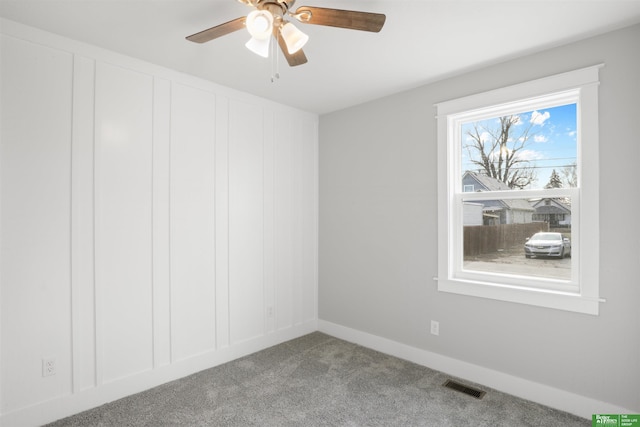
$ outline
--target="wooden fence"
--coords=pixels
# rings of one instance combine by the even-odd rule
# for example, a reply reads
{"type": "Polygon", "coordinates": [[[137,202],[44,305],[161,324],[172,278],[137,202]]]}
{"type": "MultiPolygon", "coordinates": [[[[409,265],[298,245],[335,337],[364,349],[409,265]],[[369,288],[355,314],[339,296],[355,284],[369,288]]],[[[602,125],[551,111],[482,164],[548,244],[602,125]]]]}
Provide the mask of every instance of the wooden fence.
{"type": "Polygon", "coordinates": [[[542,231],[549,231],[549,224],[545,222],[534,222],[536,223],[508,224],[485,226],[464,226],[464,256],[473,256],[481,254],[493,253],[516,246],[523,246],[527,237],[531,237],[534,233],[542,231]]]}

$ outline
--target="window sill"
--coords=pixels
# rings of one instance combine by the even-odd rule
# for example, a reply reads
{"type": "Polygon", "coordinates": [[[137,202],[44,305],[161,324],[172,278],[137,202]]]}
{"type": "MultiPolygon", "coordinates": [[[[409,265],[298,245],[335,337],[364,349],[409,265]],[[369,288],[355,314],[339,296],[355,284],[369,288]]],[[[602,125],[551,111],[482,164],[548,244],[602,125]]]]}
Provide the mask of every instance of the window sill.
{"type": "Polygon", "coordinates": [[[437,291],[497,300],[549,308],[594,315],[599,315],[599,303],[607,301],[598,297],[589,297],[575,293],[562,292],[543,289],[536,289],[466,280],[434,278],[438,282],[437,291]]]}

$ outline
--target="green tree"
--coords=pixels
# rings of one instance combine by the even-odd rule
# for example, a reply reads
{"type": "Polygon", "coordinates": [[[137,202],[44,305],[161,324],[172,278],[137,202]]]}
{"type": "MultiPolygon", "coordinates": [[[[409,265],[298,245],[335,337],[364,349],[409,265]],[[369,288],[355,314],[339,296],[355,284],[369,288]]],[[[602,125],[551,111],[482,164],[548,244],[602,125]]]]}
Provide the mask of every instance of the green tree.
{"type": "Polygon", "coordinates": [[[557,188],[561,188],[563,187],[563,183],[561,178],[559,174],[557,173],[555,169],[553,169],[549,179],[549,182],[543,187],[546,189],[557,188]]]}

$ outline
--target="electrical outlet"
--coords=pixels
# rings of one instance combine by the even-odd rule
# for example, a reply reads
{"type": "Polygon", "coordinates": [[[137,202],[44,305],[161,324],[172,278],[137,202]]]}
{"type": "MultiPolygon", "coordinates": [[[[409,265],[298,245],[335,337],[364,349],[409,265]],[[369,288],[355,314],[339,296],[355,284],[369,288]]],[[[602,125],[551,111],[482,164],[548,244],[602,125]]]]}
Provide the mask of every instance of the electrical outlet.
{"type": "Polygon", "coordinates": [[[274,310],[272,306],[268,306],[267,309],[267,317],[271,318],[272,317],[274,316],[274,310]]]}
{"type": "Polygon", "coordinates": [[[434,320],[431,320],[431,334],[438,336],[439,334],[439,322],[434,320]]]}
{"type": "Polygon", "coordinates": [[[57,370],[56,363],[56,359],[53,357],[48,358],[42,359],[42,375],[43,377],[52,376],[56,374],[57,370]]]}

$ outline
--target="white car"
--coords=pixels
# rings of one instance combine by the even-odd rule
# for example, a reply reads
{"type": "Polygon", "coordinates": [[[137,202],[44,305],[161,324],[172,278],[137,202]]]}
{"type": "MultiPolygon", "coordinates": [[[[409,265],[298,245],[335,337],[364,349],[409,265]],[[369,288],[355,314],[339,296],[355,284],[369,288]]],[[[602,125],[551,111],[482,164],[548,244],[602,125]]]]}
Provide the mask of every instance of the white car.
{"type": "Polygon", "coordinates": [[[571,246],[570,239],[557,232],[539,232],[528,238],[524,246],[525,254],[526,258],[530,258],[533,256],[537,256],[556,257],[563,258],[571,255],[571,246]]]}

